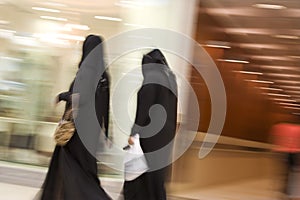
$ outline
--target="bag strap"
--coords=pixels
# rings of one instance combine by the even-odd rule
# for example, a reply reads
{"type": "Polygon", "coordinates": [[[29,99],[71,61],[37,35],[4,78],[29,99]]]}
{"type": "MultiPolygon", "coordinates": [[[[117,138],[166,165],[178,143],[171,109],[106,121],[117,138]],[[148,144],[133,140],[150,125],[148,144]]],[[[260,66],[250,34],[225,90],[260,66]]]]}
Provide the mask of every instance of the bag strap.
{"type": "Polygon", "coordinates": [[[73,115],[72,110],[74,109],[71,108],[67,110],[63,118],[63,120],[69,121],[73,121],[73,115]]]}

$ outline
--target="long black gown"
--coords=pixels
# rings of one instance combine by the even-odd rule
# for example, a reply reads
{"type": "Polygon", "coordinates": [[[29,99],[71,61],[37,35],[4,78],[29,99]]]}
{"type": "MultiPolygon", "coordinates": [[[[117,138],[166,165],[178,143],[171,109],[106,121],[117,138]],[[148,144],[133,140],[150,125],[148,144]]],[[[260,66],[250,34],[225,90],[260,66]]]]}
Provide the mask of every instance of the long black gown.
{"type": "MultiPolygon", "coordinates": [[[[75,130],[74,134],[70,141],[64,146],[56,146],[52,157],[47,175],[43,185],[41,195],[38,199],[45,200],[107,200],[111,199],[100,185],[100,182],[98,178],[96,158],[89,152],[83,144],[76,130],[75,130]]],[[[108,125],[109,91],[108,76],[105,71],[98,83],[95,96],[96,110],[96,114],[100,124],[106,131],[107,136],[108,125]]],[[[82,59],[79,65],[80,66],[82,62],[86,57],[96,46],[102,42],[99,36],[89,35],[86,39],[83,45],[83,52],[82,59]]],[[[68,91],[60,94],[58,99],[66,101],[66,110],[72,105],[71,98],[73,90],[74,81],[73,81],[68,91]]]]}
{"type": "MultiPolygon", "coordinates": [[[[145,156],[150,170],[133,181],[125,181],[123,191],[125,200],[166,200],[165,181],[168,165],[170,162],[172,149],[172,145],[166,146],[171,142],[175,135],[176,130],[177,112],[177,89],[176,78],[170,69],[164,56],[158,49],[156,49],[143,56],[142,69],[144,80],[143,85],[138,92],[137,103],[137,109],[136,113],[135,124],[132,129],[131,136],[138,132],[140,135],[140,143],[144,153],[154,152],[165,147],[164,151],[157,154],[146,154],[145,156]],[[159,131],[154,135],[149,137],[149,134],[152,134],[153,128],[147,129],[147,125],[151,124],[151,119],[149,115],[150,108],[157,104],[163,106],[167,115],[165,123],[159,131]],[[163,161],[166,163],[161,163],[163,161]]],[[[159,113],[153,113],[152,120],[156,118],[160,121],[163,121],[164,116],[159,113]]]]}

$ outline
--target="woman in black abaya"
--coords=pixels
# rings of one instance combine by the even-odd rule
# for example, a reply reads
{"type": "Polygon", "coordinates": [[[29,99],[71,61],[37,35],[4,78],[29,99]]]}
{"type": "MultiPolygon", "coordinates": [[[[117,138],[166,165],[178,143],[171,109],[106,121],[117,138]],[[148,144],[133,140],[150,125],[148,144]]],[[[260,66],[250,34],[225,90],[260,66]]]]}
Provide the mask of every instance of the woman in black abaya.
{"type": "MultiPolygon", "coordinates": [[[[100,182],[97,175],[97,166],[96,159],[86,148],[83,144],[76,129],[73,136],[65,146],[56,146],[54,151],[46,178],[42,188],[41,198],[38,199],[45,200],[107,200],[111,199],[100,185],[100,182]]],[[[95,97],[96,111],[97,118],[101,127],[105,129],[106,137],[108,132],[108,119],[109,97],[109,82],[107,73],[104,72],[97,86],[95,97]]],[[[82,58],[79,64],[79,67],[91,51],[102,42],[101,38],[99,36],[89,35],[83,43],[83,51],[82,58]]],[[[58,95],[57,101],[66,101],[66,110],[72,106],[72,96],[74,83],[75,79],[71,84],[68,91],[58,95]]],[[[103,55],[101,55],[99,59],[103,59],[103,55]]],[[[99,138],[93,138],[96,142],[99,138]]],[[[88,132],[83,134],[89,134],[88,132]]]]}
{"type": "MultiPolygon", "coordinates": [[[[142,65],[142,70],[144,78],[142,86],[138,92],[137,99],[137,109],[136,113],[135,124],[132,129],[131,136],[139,132],[140,138],[140,143],[146,158],[148,164],[149,170],[134,180],[130,181],[125,181],[123,191],[125,200],[166,200],[165,181],[168,166],[171,162],[172,142],[176,132],[177,110],[177,86],[175,76],[168,66],[166,59],[160,50],[156,49],[143,56],[142,65]],[[166,116],[162,113],[160,107],[155,112],[155,106],[162,106],[165,112],[166,116]],[[164,124],[160,124],[159,122],[164,122],[164,124]],[[162,150],[159,152],[154,152],[158,150],[162,150]],[[151,111],[151,107],[154,109],[151,111]]],[[[128,143],[132,143],[131,138],[128,143]]]]}

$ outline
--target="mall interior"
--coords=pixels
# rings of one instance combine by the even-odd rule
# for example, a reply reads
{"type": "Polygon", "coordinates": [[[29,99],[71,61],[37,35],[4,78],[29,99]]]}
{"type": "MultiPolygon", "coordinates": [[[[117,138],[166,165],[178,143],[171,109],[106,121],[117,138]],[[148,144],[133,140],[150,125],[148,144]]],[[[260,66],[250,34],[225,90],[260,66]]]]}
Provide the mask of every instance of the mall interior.
{"type": "Polygon", "coordinates": [[[121,199],[124,176],[123,161],[125,153],[122,149],[127,143],[127,139],[134,121],[136,105],[136,94],[143,81],[141,69],[142,56],[154,48],[160,49],[164,54],[177,79],[178,97],[177,130],[174,149],[174,162],[171,164],[166,184],[168,199],[207,200],[257,200],[300,199],[300,21],[300,0],[88,0],[82,1],[60,0],[0,0],[0,183],[0,200],[28,200],[33,198],[43,183],[55,145],[53,134],[62,115],[65,103],[55,104],[55,98],[57,94],[68,89],[77,72],[82,50],[82,44],[88,34],[100,35],[103,39],[104,57],[111,78],[110,91],[109,145],[103,141],[98,161],[99,177],[105,190],[115,199],[121,199]],[[291,154],[294,158],[292,166],[289,161],[291,154]]]}

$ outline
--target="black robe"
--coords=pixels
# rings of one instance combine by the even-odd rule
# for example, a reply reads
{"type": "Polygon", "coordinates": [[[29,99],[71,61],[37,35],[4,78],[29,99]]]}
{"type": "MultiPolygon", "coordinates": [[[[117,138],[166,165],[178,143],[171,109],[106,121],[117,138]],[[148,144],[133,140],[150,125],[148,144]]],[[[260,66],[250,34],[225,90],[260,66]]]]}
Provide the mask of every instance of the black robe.
{"type": "Polygon", "coordinates": [[[176,78],[168,66],[166,59],[159,50],[156,49],[143,56],[142,65],[143,63],[142,69],[144,80],[143,85],[138,92],[137,101],[137,109],[136,113],[135,124],[132,129],[131,136],[138,132],[140,135],[140,142],[150,170],[133,181],[125,181],[123,190],[125,200],[166,200],[166,195],[165,186],[164,186],[168,164],[171,163],[172,141],[175,135],[176,130],[177,112],[177,89],[176,78]],[[149,115],[150,108],[157,104],[163,106],[167,115],[166,120],[164,115],[158,111],[159,112],[153,112],[152,120],[156,119],[158,122],[151,122],[151,119],[149,115]],[[165,121],[157,133],[153,133],[157,127],[147,128],[147,125],[154,123],[158,124],[154,126],[159,126],[159,121],[165,121]],[[163,152],[151,154],[146,154],[164,148],[163,152]]]}
{"type": "MultiPolygon", "coordinates": [[[[73,136],[65,146],[56,146],[51,160],[48,172],[41,191],[41,196],[35,199],[48,200],[106,200],[111,199],[100,185],[100,182],[97,175],[97,160],[86,148],[83,144],[76,130],[75,131],[73,136]]],[[[98,83],[95,96],[96,114],[100,124],[105,129],[106,136],[108,132],[108,120],[109,98],[109,77],[105,71],[98,83]]],[[[83,45],[83,54],[82,59],[79,65],[80,66],[85,57],[99,44],[103,41],[97,36],[89,35],[83,45]]],[[[72,106],[71,97],[73,91],[74,81],[73,81],[68,91],[60,94],[59,97],[59,101],[66,101],[66,110],[72,106]]],[[[99,138],[93,138],[96,140],[99,138]]]]}

